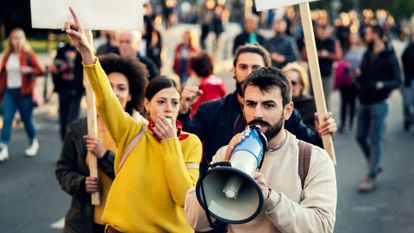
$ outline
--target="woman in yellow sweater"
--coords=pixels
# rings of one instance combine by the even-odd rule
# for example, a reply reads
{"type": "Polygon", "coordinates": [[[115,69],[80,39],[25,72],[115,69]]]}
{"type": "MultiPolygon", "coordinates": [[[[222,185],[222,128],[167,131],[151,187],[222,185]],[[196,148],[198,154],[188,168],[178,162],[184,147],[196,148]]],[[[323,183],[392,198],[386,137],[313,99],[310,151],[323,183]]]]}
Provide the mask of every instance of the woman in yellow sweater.
{"type": "MultiPolygon", "coordinates": [[[[103,233],[105,228],[101,219],[107,197],[114,177],[114,159],[116,148],[115,144],[110,135],[100,116],[97,117],[98,133],[97,138],[87,134],[87,122],[86,118],[82,118],[73,122],[69,127],[62,146],[61,153],[56,165],[56,177],[60,184],[63,190],[73,197],[70,208],[65,217],[65,222],[64,233],[103,233]],[[91,151],[94,156],[98,157],[98,178],[89,176],[87,150],[91,151]],[[93,206],[91,203],[90,194],[100,190],[100,205],[93,206]]],[[[147,85],[147,72],[145,67],[136,60],[123,58],[116,55],[109,55],[101,57],[102,66],[106,72],[119,72],[123,74],[123,77],[110,77],[109,81],[113,91],[124,111],[128,113],[132,116],[139,111],[143,111],[143,101],[145,89],[147,85]]]]}
{"type": "MultiPolygon", "coordinates": [[[[81,25],[74,11],[70,9],[74,19],[74,24],[66,22],[63,29],[72,40],[81,53],[85,70],[95,93],[98,113],[104,122],[117,147],[117,151],[115,159],[115,172],[116,176],[108,196],[102,220],[109,225],[109,232],[192,232],[191,228],[185,220],[183,207],[187,190],[195,185],[198,178],[198,165],[201,158],[202,148],[200,140],[194,135],[182,132],[180,125],[176,120],[178,113],[180,95],[173,81],[165,77],[159,77],[152,80],[149,84],[145,94],[144,105],[149,114],[149,124],[147,128],[142,121],[137,121],[125,113],[111,90],[105,73],[102,69],[98,59],[94,56],[92,48],[88,43],[81,25]],[[121,163],[122,154],[126,148],[142,130],[143,134],[138,143],[134,146],[126,160],[121,163]]],[[[119,73],[108,73],[108,77],[123,75],[119,73]]]]}

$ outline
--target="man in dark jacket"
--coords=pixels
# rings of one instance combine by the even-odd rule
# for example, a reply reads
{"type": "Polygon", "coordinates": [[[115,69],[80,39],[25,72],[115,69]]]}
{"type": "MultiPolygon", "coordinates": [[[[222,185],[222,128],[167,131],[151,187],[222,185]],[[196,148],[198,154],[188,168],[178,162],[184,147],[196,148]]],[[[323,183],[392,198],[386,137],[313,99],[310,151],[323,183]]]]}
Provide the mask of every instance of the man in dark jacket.
{"type": "Polygon", "coordinates": [[[266,41],[265,46],[268,51],[269,51],[272,62],[272,66],[281,69],[288,63],[296,61],[299,57],[299,53],[296,44],[292,38],[286,34],[287,22],[283,19],[274,18],[276,19],[273,22],[273,29],[275,33],[273,37],[266,41]]]}
{"type": "Polygon", "coordinates": [[[404,82],[404,130],[409,132],[410,127],[414,122],[414,65],[414,32],[410,38],[410,42],[404,51],[402,55],[402,61],[404,72],[405,77],[404,82]]]}
{"type": "Polygon", "coordinates": [[[330,29],[328,25],[324,24],[317,24],[315,32],[315,41],[317,49],[318,57],[319,64],[325,98],[328,109],[330,108],[330,97],[332,89],[332,66],[334,62],[342,57],[342,52],[340,44],[337,39],[332,37],[330,29]]]}
{"type": "Polygon", "coordinates": [[[365,156],[369,166],[368,174],[358,186],[358,191],[363,192],[368,192],[375,189],[375,180],[378,174],[383,169],[379,166],[382,153],[382,137],[385,126],[385,122],[388,111],[388,98],[391,92],[401,85],[401,74],[399,65],[394,50],[385,43],[383,39],[383,29],[379,26],[367,26],[364,37],[368,47],[363,57],[360,67],[360,75],[357,80],[357,84],[359,88],[359,92],[360,106],[358,115],[357,140],[365,156]]]}
{"type": "Polygon", "coordinates": [[[233,49],[232,51],[234,55],[236,51],[240,46],[247,44],[259,44],[263,46],[265,42],[265,38],[260,34],[257,32],[257,28],[259,20],[258,16],[254,15],[253,15],[246,17],[244,21],[244,29],[240,34],[235,37],[233,45],[233,49]]]}
{"type": "MultiPolygon", "coordinates": [[[[241,47],[237,50],[233,64],[233,74],[236,81],[236,90],[232,93],[220,99],[201,104],[191,122],[189,116],[189,108],[196,100],[199,91],[197,87],[191,86],[185,87],[180,105],[180,112],[179,119],[183,124],[183,129],[197,135],[203,143],[204,159],[201,164],[200,171],[201,176],[207,170],[207,166],[205,162],[210,162],[213,156],[219,148],[227,144],[235,134],[244,130],[245,124],[242,112],[241,104],[243,100],[242,97],[242,84],[252,70],[266,66],[270,66],[270,58],[268,52],[262,47],[258,45],[246,45],[241,47]]],[[[307,141],[314,144],[321,145],[321,140],[317,133],[306,127],[302,121],[299,113],[296,110],[285,124],[285,128],[300,139],[307,141]]],[[[326,114],[324,122],[320,126],[316,125],[315,127],[321,135],[332,133],[336,132],[336,124],[330,114],[326,114]]]]}
{"type": "Polygon", "coordinates": [[[56,56],[53,63],[52,75],[54,86],[54,91],[59,95],[59,114],[60,134],[62,141],[64,138],[68,127],[70,123],[78,118],[80,113],[80,104],[84,93],[83,80],[83,73],[82,60],[79,53],[78,54],[74,46],[67,42],[59,44],[56,56]]]}

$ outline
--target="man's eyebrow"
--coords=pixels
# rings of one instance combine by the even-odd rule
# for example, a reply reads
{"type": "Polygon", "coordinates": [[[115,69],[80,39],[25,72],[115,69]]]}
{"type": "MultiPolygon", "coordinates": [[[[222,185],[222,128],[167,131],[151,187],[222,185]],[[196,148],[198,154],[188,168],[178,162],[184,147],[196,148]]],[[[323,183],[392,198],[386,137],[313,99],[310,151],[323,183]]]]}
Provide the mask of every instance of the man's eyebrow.
{"type": "Polygon", "coordinates": [[[273,100],[267,100],[265,101],[261,102],[264,104],[277,103],[273,100]]]}

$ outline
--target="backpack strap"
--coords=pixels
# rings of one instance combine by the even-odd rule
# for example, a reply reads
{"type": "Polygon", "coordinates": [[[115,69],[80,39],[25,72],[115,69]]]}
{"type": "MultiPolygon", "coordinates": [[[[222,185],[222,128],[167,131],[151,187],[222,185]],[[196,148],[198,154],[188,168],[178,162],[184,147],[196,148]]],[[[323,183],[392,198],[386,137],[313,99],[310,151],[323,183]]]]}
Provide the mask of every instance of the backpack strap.
{"type": "Polygon", "coordinates": [[[117,172],[119,172],[122,166],[126,160],[132,150],[140,140],[143,135],[145,131],[145,126],[143,125],[140,130],[135,136],[132,140],[127,146],[123,153],[119,164],[118,165],[117,172]]]}
{"type": "Polygon", "coordinates": [[[310,163],[312,152],[312,144],[299,140],[298,142],[299,152],[298,171],[300,177],[302,189],[304,188],[304,182],[308,173],[310,165],[310,163]]]}

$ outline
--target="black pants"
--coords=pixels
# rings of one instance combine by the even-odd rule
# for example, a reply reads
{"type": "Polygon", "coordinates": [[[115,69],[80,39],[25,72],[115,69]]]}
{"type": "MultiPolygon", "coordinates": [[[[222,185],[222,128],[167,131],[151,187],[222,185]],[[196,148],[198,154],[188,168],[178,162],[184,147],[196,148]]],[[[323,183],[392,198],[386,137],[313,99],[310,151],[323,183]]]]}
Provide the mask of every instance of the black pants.
{"type": "Polygon", "coordinates": [[[340,116],[340,128],[342,128],[346,127],[346,119],[348,114],[347,114],[349,111],[349,128],[352,128],[353,124],[353,121],[355,113],[355,107],[357,92],[356,86],[355,85],[351,85],[349,86],[345,86],[340,88],[341,103],[340,116]]]}
{"type": "Polygon", "coordinates": [[[104,233],[105,231],[105,225],[102,225],[95,223],[93,225],[93,233],[104,233]]]}
{"type": "Polygon", "coordinates": [[[210,28],[208,24],[204,24],[202,25],[201,26],[201,31],[200,40],[200,44],[203,50],[207,49],[206,48],[206,46],[205,41],[210,31],[210,28]]]}
{"type": "Polygon", "coordinates": [[[83,96],[75,92],[77,91],[71,90],[60,90],[58,94],[59,94],[59,115],[60,131],[61,139],[63,140],[66,133],[67,128],[70,123],[78,118],[80,113],[80,104],[82,97],[83,96]]]}

